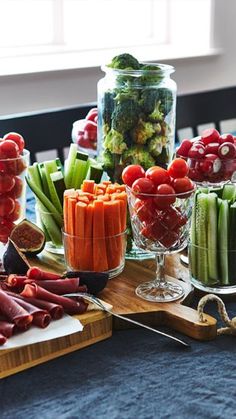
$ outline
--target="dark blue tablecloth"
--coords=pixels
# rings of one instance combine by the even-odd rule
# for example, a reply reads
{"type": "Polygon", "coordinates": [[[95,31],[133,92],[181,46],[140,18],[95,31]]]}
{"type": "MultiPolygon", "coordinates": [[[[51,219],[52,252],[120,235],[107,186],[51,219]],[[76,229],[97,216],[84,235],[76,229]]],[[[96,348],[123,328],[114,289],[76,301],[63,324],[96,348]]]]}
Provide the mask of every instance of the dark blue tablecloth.
{"type": "MultiPolygon", "coordinates": [[[[55,418],[111,419],[189,418],[236,418],[236,337],[228,336],[218,337],[213,341],[204,343],[185,338],[191,345],[191,350],[186,350],[165,338],[146,331],[136,330],[115,331],[112,338],[89,347],[4,379],[0,383],[1,402],[0,407],[0,418],[12,419],[55,418]]],[[[236,303],[226,303],[231,318],[236,312],[236,303]]],[[[214,304],[208,304],[207,311],[217,317],[214,304]]]]}

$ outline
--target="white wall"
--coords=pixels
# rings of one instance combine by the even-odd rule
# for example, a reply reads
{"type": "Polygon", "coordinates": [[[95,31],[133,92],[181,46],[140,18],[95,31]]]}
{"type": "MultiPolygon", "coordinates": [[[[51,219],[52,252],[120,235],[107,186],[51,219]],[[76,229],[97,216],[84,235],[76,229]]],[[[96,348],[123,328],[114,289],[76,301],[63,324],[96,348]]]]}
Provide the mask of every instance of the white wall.
{"type": "MultiPolygon", "coordinates": [[[[86,69],[66,71],[62,71],[16,76],[0,77],[0,115],[44,109],[75,105],[81,103],[87,103],[92,101],[96,101],[96,91],[97,81],[101,78],[103,74],[99,68],[86,69]]],[[[236,0],[216,0],[215,17],[215,29],[214,33],[216,40],[216,46],[222,47],[222,53],[217,56],[170,61],[176,68],[176,72],[173,76],[177,83],[179,93],[184,93],[207,90],[236,85],[236,55],[235,44],[236,0]]],[[[196,31],[201,30],[201,22],[196,22],[196,31]]]]}

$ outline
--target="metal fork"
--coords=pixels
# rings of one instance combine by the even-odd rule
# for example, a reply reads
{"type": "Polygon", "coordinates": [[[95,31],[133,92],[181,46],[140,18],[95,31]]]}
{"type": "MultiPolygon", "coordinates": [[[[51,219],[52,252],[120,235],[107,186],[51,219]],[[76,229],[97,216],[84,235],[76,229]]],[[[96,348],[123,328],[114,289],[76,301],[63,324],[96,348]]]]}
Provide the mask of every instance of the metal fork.
{"type": "Polygon", "coordinates": [[[140,327],[141,327],[158,334],[173,340],[181,344],[186,347],[190,348],[189,344],[173,336],[156,329],[129,318],[113,312],[112,310],[107,308],[101,301],[101,300],[91,294],[85,293],[81,293],[77,292],[79,293],[64,294],[65,297],[81,297],[90,302],[96,305],[102,310],[112,315],[117,318],[121,319],[128,322],[140,327]]]}

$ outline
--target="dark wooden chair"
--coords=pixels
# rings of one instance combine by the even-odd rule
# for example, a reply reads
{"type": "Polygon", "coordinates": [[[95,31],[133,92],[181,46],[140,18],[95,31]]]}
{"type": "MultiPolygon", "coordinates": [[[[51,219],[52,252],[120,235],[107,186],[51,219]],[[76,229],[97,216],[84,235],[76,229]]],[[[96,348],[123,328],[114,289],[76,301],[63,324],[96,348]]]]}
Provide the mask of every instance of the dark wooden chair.
{"type": "Polygon", "coordinates": [[[0,117],[0,137],[6,133],[12,131],[18,132],[26,139],[26,147],[31,151],[31,162],[33,162],[40,159],[40,154],[47,151],[48,155],[52,154],[52,158],[59,157],[64,161],[65,153],[65,149],[70,146],[71,139],[72,123],[77,120],[84,118],[89,110],[97,105],[94,102],[89,104],[81,105],[60,109],[52,109],[43,111],[5,116],[0,117]]]}
{"type": "Polygon", "coordinates": [[[224,122],[235,119],[234,124],[230,124],[236,132],[236,87],[226,88],[198,93],[182,95],[178,96],[177,101],[176,126],[177,140],[181,140],[180,135],[180,130],[187,128],[192,128],[192,136],[196,136],[199,135],[199,126],[207,124],[211,124],[221,132],[224,130],[224,122]]]}

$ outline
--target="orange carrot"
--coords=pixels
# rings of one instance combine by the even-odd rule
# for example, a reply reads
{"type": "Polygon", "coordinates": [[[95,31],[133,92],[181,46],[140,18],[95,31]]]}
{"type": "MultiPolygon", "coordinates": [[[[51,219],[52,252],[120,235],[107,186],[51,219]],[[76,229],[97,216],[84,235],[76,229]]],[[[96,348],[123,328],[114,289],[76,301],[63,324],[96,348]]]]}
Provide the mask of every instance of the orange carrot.
{"type": "Polygon", "coordinates": [[[108,201],[110,201],[110,196],[107,194],[103,195],[97,195],[97,200],[108,201]]]}
{"type": "Polygon", "coordinates": [[[82,202],[88,205],[89,203],[90,202],[88,197],[86,196],[78,196],[78,202],[82,202]]]}
{"type": "Polygon", "coordinates": [[[108,185],[106,189],[106,193],[111,194],[115,193],[116,191],[116,186],[114,185],[108,185]]]}
{"type": "Polygon", "coordinates": [[[108,180],[104,180],[103,182],[102,180],[102,184],[106,185],[107,186],[111,184],[112,182],[108,180]]]}
{"type": "Polygon", "coordinates": [[[85,203],[81,202],[77,202],[76,206],[75,207],[75,236],[76,236],[74,240],[75,242],[75,269],[79,270],[79,269],[83,270],[85,265],[84,258],[84,246],[85,242],[84,238],[85,230],[85,215],[87,206],[85,203]]]}
{"type": "Polygon", "coordinates": [[[119,193],[115,193],[111,195],[111,199],[114,200],[119,200],[120,202],[120,212],[121,228],[121,232],[125,231],[126,227],[127,219],[127,195],[125,191],[123,191],[119,193]]]}
{"type": "Polygon", "coordinates": [[[116,192],[121,192],[126,191],[126,188],[124,184],[121,184],[115,183],[116,188],[116,192]]]}
{"type": "Polygon", "coordinates": [[[105,195],[106,190],[106,185],[105,185],[101,183],[99,184],[95,185],[95,194],[99,194],[97,193],[101,194],[103,192],[101,192],[102,190],[105,195]]]}
{"type": "Polygon", "coordinates": [[[108,264],[106,250],[105,236],[104,213],[104,201],[97,200],[93,202],[94,207],[93,230],[93,252],[94,270],[100,272],[108,270],[108,264]]]}
{"type": "Polygon", "coordinates": [[[82,185],[81,190],[84,192],[94,193],[95,181],[93,180],[84,180],[82,185]]]}
{"type": "Polygon", "coordinates": [[[93,271],[94,270],[93,263],[93,238],[92,240],[93,234],[93,222],[94,208],[93,204],[89,204],[86,208],[85,221],[84,238],[85,236],[84,253],[84,257],[85,265],[84,269],[89,271],[93,271]]]}
{"type": "Polygon", "coordinates": [[[104,202],[105,225],[106,241],[107,257],[109,269],[113,269],[119,266],[121,261],[123,245],[123,238],[119,235],[121,231],[120,220],[120,201],[113,201],[108,202],[104,202]]]}
{"type": "Polygon", "coordinates": [[[74,237],[70,237],[75,235],[75,208],[77,201],[75,198],[72,198],[68,197],[68,219],[67,221],[68,225],[68,229],[67,233],[70,235],[66,238],[68,241],[68,259],[70,267],[72,268],[74,267],[75,259],[75,248],[74,237]]]}

